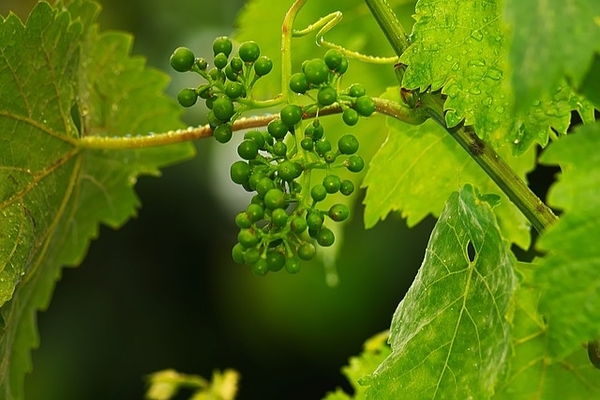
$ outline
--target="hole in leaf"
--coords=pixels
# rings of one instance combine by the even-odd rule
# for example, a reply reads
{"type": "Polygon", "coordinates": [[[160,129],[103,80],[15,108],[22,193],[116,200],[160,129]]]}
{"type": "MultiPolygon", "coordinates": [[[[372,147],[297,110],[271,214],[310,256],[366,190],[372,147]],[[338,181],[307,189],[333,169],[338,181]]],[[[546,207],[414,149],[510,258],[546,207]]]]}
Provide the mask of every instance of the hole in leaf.
{"type": "Polygon", "coordinates": [[[473,245],[471,241],[469,241],[467,247],[467,255],[470,262],[474,262],[476,256],[476,252],[473,245]]]}

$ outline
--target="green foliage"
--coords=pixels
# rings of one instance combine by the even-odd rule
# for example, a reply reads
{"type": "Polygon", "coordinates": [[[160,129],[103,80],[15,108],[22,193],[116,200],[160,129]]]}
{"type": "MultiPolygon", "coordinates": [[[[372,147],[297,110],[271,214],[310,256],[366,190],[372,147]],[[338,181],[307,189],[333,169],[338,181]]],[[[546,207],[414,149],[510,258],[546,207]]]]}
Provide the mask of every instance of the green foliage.
{"type": "Polygon", "coordinates": [[[45,3],[38,3],[24,26],[14,14],[0,22],[0,84],[5,101],[0,106],[0,281],[2,328],[0,339],[0,398],[21,399],[24,373],[31,368],[30,349],[38,344],[35,322],[35,311],[47,307],[62,265],[78,265],[85,255],[90,240],[98,235],[98,225],[102,223],[117,228],[134,215],[139,202],[131,188],[139,175],[158,175],[158,168],[190,156],[193,152],[189,145],[118,152],[104,151],[85,151],[77,145],[81,136],[138,134],[176,128],[180,125],[178,107],[161,93],[169,80],[163,73],[145,69],[143,58],[130,58],[131,36],[116,32],[99,33],[94,23],[99,8],[94,2],[80,0],[59,11],[45,3]]]}

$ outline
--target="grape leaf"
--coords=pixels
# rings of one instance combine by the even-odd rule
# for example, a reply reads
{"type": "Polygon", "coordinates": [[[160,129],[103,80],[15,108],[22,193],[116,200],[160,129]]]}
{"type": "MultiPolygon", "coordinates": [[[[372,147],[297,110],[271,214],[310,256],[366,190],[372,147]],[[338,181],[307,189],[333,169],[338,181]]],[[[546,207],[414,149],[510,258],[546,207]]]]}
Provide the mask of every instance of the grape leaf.
{"type": "MultiPolygon", "coordinates": [[[[383,219],[392,211],[399,211],[406,219],[409,226],[415,225],[429,214],[438,216],[443,209],[446,198],[462,183],[471,183],[483,191],[501,194],[502,202],[495,210],[504,237],[524,248],[530,247],[529,225],[526,219],[460,145],[440,126],[430,121],[418,126],[412,126],[388,117],[387,126],[389,131],[387,140],[373,158],[363,184],[367,189],[365,200],[365,224],[367,228],[374,226],[379,219],[383,219]],[[398,171],[391,175],[389,171],[398,171]]],[[[533,149],[520,157],[514,157],[506,146],[499,151],[501,155],[522,179],[535,166],[535,155],[533,149]]],[[[388,89],[385,97],[398,100],[397,89],[388,89]]]]}
{"type": "Polygon", "coordinates": [[[466,185],[462,190],[451,195],[431,235],[423,263],[411,287],[397,309],[392,320],[390,339],[392,353],[369,378],[361,382],[368,385],[367,398],[386,399],[487,398],[492,394],[497,378],[502,371],[510,348],[510,331],[506,315],[516,282],[513,271],[514,258],[506,243],[502,238],[490,205],[471,185],[466,185]]]}
{"type": "Polygon", "coordinates": [[[152,130],[167,130],[180,126],[179,107],[162,94],[169,78],[160,72],[146,69],[142,57],[129,57],[132,38],[124,33],[99,33],[94,24],[100,7],[92,1],[78,0],[55,9],[43,1],[34,8],[25,25],[13,14],[0,21],[0,89],[5,100],[0,105],[0,298],[2,325],[0,336],[0,398],[21,399],[24,373],[31,368],[30,349],[38,344],[35,322],[35,311],[47,307],[62,266],[74,266],[81,262],[91,239],[97,236],[100,222],[116,228],[134,215],[139,203],[132,188],[139,175],[158,175],[158,167],[180,161],[194,152],[188,144],[158,149],[116,151],[86,150],[77,144],[81,136],[139,134],[152,130]]]}
{"type": "Polygon", "coordinates": [[[351,397],[340,388],[326,396],[324,400],[346,400],[351,399],[360,400],[365,399],[365,394],[366,388],[358,383],[360,379],[368,375],[372,374],[375,369],[380,365],[391,352],[390,346],[385,342],[389,337],[389,332],[385,331],[370,338],[364,343],[363,352],[358,356],[349,358],[349,364],[341,369],[351,384],[355,394],[351,397]]]}
{"type": "Polygon", "coordinates": [[[507,375],[502,383],[498,385],[494,399],[548,399],[552,398],[567,399],[577,399],[596,398],[600,397],[600,372],[589,362],[586,350],[581,347],[560,362],[553,362],[548,350],[548,337],[547,326],[538,310],[540,290],[531,285],[531,278],[536,265],[522,263],[518,267],[524,278],[517,290],[514,297],[514,312],[512,320],[512,331],[513,353],[507,375]]]}
{"type": "Polygon", "coordinates": [[[409,89],[436,90],[441,89],[448,97],[444,105],[446,121],[450,128],[464,120],[466,125],[474,125],[477,135],[496,147],[509,143],[515,153],[522,154],[535,142],[546,145],[551,126],[558,133],[565,134],[569,125],[571,109],[585,108],[585,104],[575,100],[576,96],[564,82],[555,84],[546,96],[532,99],[527,108],[515,118],[513,111],[515,98],[507,73],[509,67],[507,62],[508,56],[507,31],[502,25],[500,0],[480,0],[467,2],[456,0],[440,2],[436,0],[421,0],[417,4],[415,17],[416,21],[411,36],[411,44],[401,58],[402,62],[408,65],[402,84],[409,89]]]}
{"type": "Polygon", "coordinates": [[[534,283],[543,289],[543,296],[540,302],[540,309],[548,321],[548,350],[552,357],[562,359],[586,342],[600,337],[600,249],[597,244],[600,233],[600,175],[598,169],[600,161],[600,123],[580,126],[575,133],[553,144],[542,154],[541,161],[546,164],[560,164],[562,171],[557,182],[551,187],[548,197],[548,203],[565,211],[559,222],[550,227],[539,240],[539,248],[548,252],[542,264],[535,274],[534,283]]]}
{"type": "Polygon", "coordinates": [[[512,40],[509,53],[511,64],[513,68],[512,85],[518,107],[523,107],[544,94],[550,94],[565,76],[572,78],[576,87],[581,82],[591,63],[594,52],[600,51],[600,26],[597,0],[554,0],[542,3],[516,0],[506,0],[505,16],[513,31],[512,40]]]}
{"type": "Polygon", "coordinates": [[[592,103],[594,104],[595,108],[600,110],[600,55],[597,53],[593,60],[590,68],[587,75],[583,79],[580,89],[581,93],[592,103]]]}

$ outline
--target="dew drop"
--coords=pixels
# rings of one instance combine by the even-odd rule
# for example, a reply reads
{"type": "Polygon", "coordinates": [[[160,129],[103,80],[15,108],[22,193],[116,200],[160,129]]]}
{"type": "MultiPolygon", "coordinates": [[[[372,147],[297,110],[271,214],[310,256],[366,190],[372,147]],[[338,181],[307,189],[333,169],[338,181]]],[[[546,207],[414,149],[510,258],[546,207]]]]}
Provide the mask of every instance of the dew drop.
{"type": "Polygon", "coordinates": [[[503,106],[498,106],[496,109],[497,112],[500,113],[504,113],[505,109],[503,106]]]}
{"type": "Polygon", "coordinates": [[[474,39],[480,42],[482,41],[483,37],[483,35],[480,30],[474,30],[473,32],[472,30],[471,37],[474,39]]]}
{"type": "Polygon", "coordinates": [[[457,115],[455,111],[448,111],[445,116],[446,123],[449,128],[453,127],[457,125],[461,122],[462,119],[457,115]]]}
{"type": "Polygon", "coordinates": [[[447,55],[445,59],[449,62],[450,60],[451,62],[453,58],[452,55],[447,55]]]}
{"type": "Polygon", "coordinates": [[[439,44],[437,43],[433,43],[432,45],[431,43],[430,50],[433,51],[438,51],[439,49],[439,44]]]}
{"type": "Polygon", "coordinates": [[[536,100],[531,103],[535,106],[537,106],[541,105],[541,101],[540,100],[536,100]]]}
{"type": "Polygon", "coordinates": [[[451,68],[452,71],[455,71],[459,70],[460,66],[458,62],[457,62],[453,64],[451,68]]]}
{"type": "Polygon", "coordinates": [[[481,59],[473,59],[475,60],[470,60],[468,63],[469,66],[476,67],[484,67],[486,64],[485,60],[481,59]]]}
{"type": "Polygon", "coordinates": [[[500,80],[503,74],[504,73],[500,70],[496,68],[492,67],[487,71],[486,76],[491,79],[496,81],[500,80]]]}
{"type": "Polygon", "coordinates": [[[473,87],[469,90],[469,94],[470,93],[474,95],[478,95],[482,93],[481,89],[478,88],[480,87],[473,87]]]}

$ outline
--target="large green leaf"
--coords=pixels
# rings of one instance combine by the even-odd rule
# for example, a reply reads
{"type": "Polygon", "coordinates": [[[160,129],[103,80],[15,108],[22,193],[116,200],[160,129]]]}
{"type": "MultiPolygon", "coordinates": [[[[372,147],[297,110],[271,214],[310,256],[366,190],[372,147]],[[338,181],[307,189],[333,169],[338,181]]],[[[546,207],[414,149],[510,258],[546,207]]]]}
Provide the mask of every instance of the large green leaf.
{"type": "Polygon", "coordinates": [[[561,359],[580,347],[585,341],[600,338],[600,248],[597,243],[600,236],[600,175],[598,167],[600,163],[600,123],[581,126],[575,133],[549,147],[542,155],[541,162],[548,164],[559,164],[562,169],[558,182],[550,188],[548,203],[565,211],[559,222],[553,226],[540,238],[539,248],[548,252],[535,276],[534,283],[543,289],[543,296],[540,302],[540,309],[548,321],[548,351],[554,357],[561,359]]]}
{"type": "Polygon", "coordinates": [[[501,18],[501,2],[497,0],[476,0],[470,1],[452,0],[441,2],[434,0],[421,0],[417,3],[415,17],[416,21],[411,37],[411,44],[401,59],[408,67],[404,76],[403,85],[410,89],[435,90],[441,89],[448,97],[445,104],[447,125],[452,127],[464,120],[465,124],[474,126],[479,136],[497,147],[508,143],[516,153],[523,153],[535,142],[546,145],[551,127],[559,133],[565,133],[569,125],[571,109],[578,109],[585,106],[574,100],[575,94],[564,84],[555,83],[545,96],[536,97],[526,104],[524,112],[515,117],[513,112],[515,98],[509,76],[507,33],[501,18]]]}
{"type": "Polygon", "coordinates": [[[367,398],[378,399],[435,399],[439,398],[462,399],[482,399],[491,395],[510,350],[510,330],[506,315],[516,282],[513,271],[514,258],[507,243],[502,238],[490,205],[485,199],[498,200],[497,196],[480,196],[472,186],[467,185],[459,192],[451,195],[431,235],[423,263],[411,287],[397,309],[392,320],[390,339],[392,353],[364,383],[368,385],[367,398]]]}
{"type": "Polygon", "coordinates": [[[0,86],[3,98],[0,108],[0,309],[3,324],[0,334],[0,398],[21,399],[24,373],[30,368],[30,349],[38,344],[34,312],[47,306],[62,266],[80,263],[92,238],[97,236],[100,222],[116,228],[136,213],[139,202],[132,188],[140,174],[158,175],[158,167],[178,161],[193,154],[187,145],[148,150],[106,151],[85,150],[78,146],[78,139],[83,136],[140,134],[180,127],[178,107],[161,93],[169,80],[164,74],[146,69],[142,58],[130,57],[131,37],[121,33],[97,33],[94,22],[100,7],[91,1],[79,0],[66,7],[54,8],[42,1],[35,7],[25,25],[13,14],[0,22],[0,86]]]}
{"type": "MultiPolygon", "coordinates": [[[[442,212],[447,197],[462,184],[471,183],[486,192],[494,192],[502,195],[502,203],[494,209],[504,237],[524,248],[528,248],[530,241],[529,225],[526,219],[460,145],[440,126],[430,121],[418,126],[412,126],[388,117],[387,126],[389,131],[387,139],[373,159],[364,181],[367,191],[365,201],[365,225],[370,228],[393,211],[399,211],[407,220],[409,226],[415,225],[429,214],[437,216],[442,212]]],[[[535,153],[531,150],[521,157],[514,157],[506,146],[500,150],[501,155],[522,179],[535,165],[535,153]]],[[[386,97],[397,98],[397,90],[391,89],[386,93],[386,97]]]]}
{"type": "Polygon", "coordinates": [[[565,75],[573,79],[578,87],[589,67],[595,51],[600,51],[600,12],[597,0],[553,0],[542,2],[514,0],[506,0],[505,14],[513,32],[510,50],[510,59],[513,71],[512,86],[518,106],[525,106],[539,97],[551,93],[565,75]]]}
{"type": "Polygon", "coordinates": [[[581,346],[572,353],[559,362],[553,362],[552,358],[548,351],[548,327],[538,309],[540,298],[540,290],[531,284],[531,277],[537,265],[527,264],[520,264],[519,269],[523,278],[514,296],[514,313],[512,317],[512,356],[506,376],[496,389],[495,399],[504,399],[508,400],[519,399],[588,399],[600,397],[600,372],[590,362],[587,355],[586,349],[581,346]]]}

